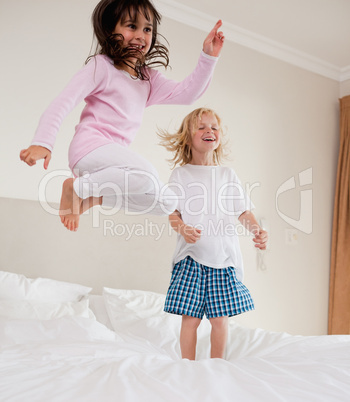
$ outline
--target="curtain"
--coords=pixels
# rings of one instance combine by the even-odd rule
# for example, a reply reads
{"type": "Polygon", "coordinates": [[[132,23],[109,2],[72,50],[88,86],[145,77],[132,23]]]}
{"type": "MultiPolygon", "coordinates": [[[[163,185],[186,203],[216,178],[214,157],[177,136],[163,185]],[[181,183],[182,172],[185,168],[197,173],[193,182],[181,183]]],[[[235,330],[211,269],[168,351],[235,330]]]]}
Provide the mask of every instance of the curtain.
{"type": "Polygon", "coordinates": [[[350,180],[350,95],[340,99],[340,144],[335,198],[334,207],[332,238],[329,301],[329,309],[328,334],[350,334],[350,188],[349,184],[350,180]]]}

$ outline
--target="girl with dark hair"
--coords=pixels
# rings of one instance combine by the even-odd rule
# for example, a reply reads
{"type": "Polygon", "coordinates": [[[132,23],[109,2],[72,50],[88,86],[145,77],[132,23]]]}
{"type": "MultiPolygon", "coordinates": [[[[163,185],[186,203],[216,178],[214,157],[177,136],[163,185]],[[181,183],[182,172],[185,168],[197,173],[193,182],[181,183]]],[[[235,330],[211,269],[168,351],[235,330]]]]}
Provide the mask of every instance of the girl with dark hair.
{"type": "MultiPolygon", "coordinates": [[[[158,41],[158,26],[161,20],[160,15],[149,0],[120,0],[118,1],[101,1],[95,9],[92,16],[92,20],[95,36],[98,42],[95,54],[104,54],[111,58],[116,66],[128,66],[132,74],[143,80],[147,79],[145,67],[162,65],[166,68],[169,64],[168,49],[158,41]],[[151,32],[152,35],[150,47],[148,53],[140,52],[131,47],[123,47],[123,36],[119,30],[115,33],[116,24],[120,21],[124,23],[128,18],[132,21],[136,21],[140,12],[146,19],[149,24],[152,19],[151,32]],[[128,57],[134,57],[136,62],[135,64],[128,62],[128,57]]],[[[87,61],[92,57],[90,56],[87,61]]]]}
{"type": "Polygon", "coordinates": [[[80,214],[94,205],[123,208],[127,211],[162,215],[174,212],[176,205],[175,195],[160,182],[157,171],[149,162],[128,148],[140,127],[145,107],[157,104],[191,104],[203,94],[209,85],[217,59],[224,43],[223,33],[217,31],[223,23],[219,20],[205,39],[197,66],[187,78],[180,82],[171,81],[153,67],[157,65],[169,66],[168,49],[158,41],[158,27],[161,17],[150,0],[102,0],[97,5],[92,16],[93,27],[98,44],[94,55],[90,56],[85,65],[72,79],[61,93],[49,106],[42,116],[31,146],[21,151],[20,158],[30,166],[35,165],[37,160],[44,159],[44,169],[48,167],[56,136],[63,119],[83,99],[86,103],[69,149],[69,164],[74,176],[63,183],[59,215],[64,226],[71,231],[77,231],[80,214]]]}

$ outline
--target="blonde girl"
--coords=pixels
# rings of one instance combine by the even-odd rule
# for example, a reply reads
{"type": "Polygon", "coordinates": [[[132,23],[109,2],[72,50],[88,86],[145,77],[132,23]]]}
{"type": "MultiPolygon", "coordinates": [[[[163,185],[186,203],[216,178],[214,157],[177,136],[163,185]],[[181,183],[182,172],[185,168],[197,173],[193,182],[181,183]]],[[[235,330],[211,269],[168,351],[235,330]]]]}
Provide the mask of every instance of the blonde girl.
{"type": "Polygon", "coordinates": [[[169,313],[182,315],[182,322],[180,336],[181,357],[194,360],[196,352],[197,329],[204,315],[209,319],[212,326],[211,337],[211,358],[224,358],[228,329],[228,317],[254,309],[254,304],[249,291],[243,283],[243,265],[236,227],[236,219],[254,235],[255,246],[262,250],[266,248],[267,234],[259,225],[251,210],[252,204],[234,170],[220,165],[225,155],[221,119],[215,111],[205,108],[199,108],[187,115],[176,133],[171,133],[164,131],[160,133],[161,143],[173,154],[172,163],[177,166],[173,171],[169,180],[171,187],[178,197],[176,211],[169,216],[171,226],[178,233],[176,246],[173,258],[173,270],[164,310],[169,313]]]}

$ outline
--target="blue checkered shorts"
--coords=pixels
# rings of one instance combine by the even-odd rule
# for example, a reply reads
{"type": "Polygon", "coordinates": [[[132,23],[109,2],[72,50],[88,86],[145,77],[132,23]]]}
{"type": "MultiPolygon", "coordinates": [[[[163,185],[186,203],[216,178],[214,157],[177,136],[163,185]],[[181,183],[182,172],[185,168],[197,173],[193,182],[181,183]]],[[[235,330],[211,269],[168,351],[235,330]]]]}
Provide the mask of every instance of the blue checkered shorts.
{"type": "Polygon", "coordinates": [[[235,269],[232,267],[217,269],[205,266],[198,263],[188,255],[186,258],[175,264],[172,274],[170,285],[166,297],[164,311],[169,313],[181,315],[186,315],[203,319],[204,314],[209,318],[225,316],[234,316],[254,309],[254,303],[248,289],[236,277],[235,269]]]}

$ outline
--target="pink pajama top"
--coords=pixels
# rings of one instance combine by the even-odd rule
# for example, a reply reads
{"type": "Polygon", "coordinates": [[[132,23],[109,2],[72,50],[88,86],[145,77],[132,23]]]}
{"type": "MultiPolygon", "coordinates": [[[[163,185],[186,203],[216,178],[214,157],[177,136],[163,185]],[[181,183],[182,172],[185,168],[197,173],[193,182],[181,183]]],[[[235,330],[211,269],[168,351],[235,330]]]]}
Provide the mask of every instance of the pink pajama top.
{"type": "Polygon", "coordinates": [[[103,55],[98,55],[91,59],[71,80],[65,88],[49,106],[41,117],[32,145],[40,145],[52,151],[59,128],[63,120],[82,100],[86,102],[69,149],[69,165],[71,169],[83,157],[98,147],[114,142],[127,146],[133,141],[141,124],[145,107],[157,104],[191,104],[203,94],[210,83],[217,60],[216,57],[209,56],[201,52],[197,65],[193,72],[181,82],[170,80],[157,70],[148,69],[150,78],[148,82],[133,78],[127,73],[114,67],[112,60],[103,55]]]}

